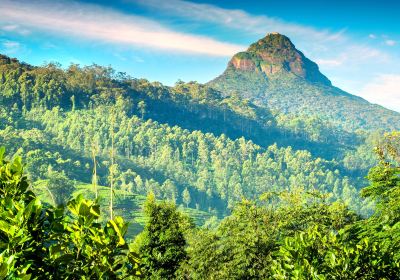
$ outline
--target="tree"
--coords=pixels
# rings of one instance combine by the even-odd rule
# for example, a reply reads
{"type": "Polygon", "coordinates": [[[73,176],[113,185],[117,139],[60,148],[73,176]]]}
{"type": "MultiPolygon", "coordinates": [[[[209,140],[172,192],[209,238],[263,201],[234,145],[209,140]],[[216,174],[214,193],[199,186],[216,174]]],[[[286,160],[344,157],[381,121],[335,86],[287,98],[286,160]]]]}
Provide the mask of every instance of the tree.
{"type": "Polygon", "coordinates": [[[141,179],[140,175],[137,175],[134,180],[136,188],[136,190],[138,193],[142,193],[142,194],[146,192],[142,178],[141,179]]]}
{"type": "Polygon", "coordinates": [[[176,202],[177,193],[177,189],[173,181],[169,179],[168,179],[163,183],[162,188],[162,189],[164,193],[164,199],[168,199],[174,203],[176,202]]]}
{"type": "Polygon", "coordinates": [[[0,146],[0,225],[0,234],[2,242],[0,244],[0,278],[17,279],[29,279],[31,273],[38,273],[44,266],[43,260],[46,256],[42,246],[44,237],[43,231],[45,222],[41,217],[44,213],[43,207],[32,191],[28,191],[29,183],[23,171],[22,161],[20,157],[16,157],[10,162],[6,160],[5,148],[0,146]]]}
{"type": "Polygon", "coordinates": [[[110,218],[112,221],[113,217],[113,212],[114,204],[113,206],[114,194],[114,182],[118,171],[118,167],[115,163],[115,123],[116,121],[115,110],[113,107],[111,112],[110,131],[111,145],[110,154],[111,164],[109,167],[109,175],[108,177],[110,185],[110,205],[109,203],[110,218]]]}
{"type": "Polygon", "coordinates": [[[55,241],[50,247],[49,265],[48,272],[57,279],[62,279],[69,275],[73,275],[88,279],[117,279],[132,276],[139,276],[140,272],[138,264],[139,260],[137,255],[129,251],[128,245],[124,238],[127,231],[127,225],[121,217],[116,216],[113,220],[109,220],[104,226],[97,222],[100,216],[100,208],[98,204],[92,201],[84,199],[82,194],[67,203],[68,215],[73,219],[55,216],[56,220],[54,226],[64,226],[65,230],[60,232],[55,231],[52,236],[55,241]]]}
{"type": "Polygon", "coordinates": [[[97,165],[97,161],[96,156],[99,150],[98,146],[98,142],[96,140],[95,144],[94,141],[91,146],[91,153],[93,165],[92,178],[92,183],[93,189],[95,193],[95,197],[97,200],[98,196],[98,184],[97,165]]]}
{"type": "Polygon", "coordinates": [[[188,206],[189,205],[191,201],[191,197],[189,192],[188,189],[189,188],[185,188],[183,192],[182,193],[182,200],[186,205],[187,208],[188,206]]]}
{"type": "Polygon", "coordinates": [[[386,133],[375,150],[379,158],[379,164],[372,168],[368,174],[368,178],[371,182],[370,186],[365,188],[360,192],[363,196],[373,200],[376,204],[376,209],[372,217],[356,227],[359,232],[359,238],[367,236],[373,248],[365,252],[363,256],[364,265],[366,269],[371,271],[371,277],[377,279],[396,279],[400,277],[400,172],[400,132],[393,132],[391,133],[386,133]]]}
{"type": "Polygon", "coordinates": [[[192,226],[192,222],[185,216],[178,212],[175,205],[169,202],[156,202],[154,194],[150,193],[147,198],[144,209],[147,220],[144,230],[141,234],[139,247],[139,251],[142,261],[141,266],[146,277],[150,279],[172,279],[183,261],[187,258],[185,249],[186,243],[184,236],[184,232],[188,227],[192,226]]]}
{"type": "Polygon", "coordinates": [[[392,207],[396,207],[397,202],[400,201],[400,132],[386,133],[379,146],[375,150],[379,158],[379,164],[370,170],[368,177],[372,184],[361,192],[364,197],[370,197],[376,199],[381,211],[393,211],[392,207]]]}
{"type": "Polygon", "coordinates": [[[272,279],[268,269],[271,260],[270,256],[276,248],[276,240],[278,236],[278,231],[276,226],[271,221],[271,213],[265,209],[259,208],[249,201],[245,201],[236,207],[233,214],[222,221],[216,230],[211,231],[205,230],[198,230],[189,235],[188,262],[182,269],[182,274],[190,275],[190,279],[272,279]],[[270,220],[271,224],[265,222],[270,220]]]}
{"type": "Polygon", "coordinates": [[[54,170],[49,166],[46,176],[48,180],[46,186],[52,199],[54,206],[59,206],[63,205],[67,202],[75,188],[73,182],[70,180],[68,178],[63,171],[59,172],[54,170]]]}
{"type": "Polygon", "coordinates": [[[75,111],[76,106],[76,102],[75,95],[72,95],[70,99],[71,99],[71,105],[72,111],[75,111]]]}
{"type": "Polygon", "coordinates": [[[138,108],[141,114],[141,118],[144,119],[144,115],[146,111],[146,103],[144,101],[140,101],[137,106],[138,106],[138,108]]]}

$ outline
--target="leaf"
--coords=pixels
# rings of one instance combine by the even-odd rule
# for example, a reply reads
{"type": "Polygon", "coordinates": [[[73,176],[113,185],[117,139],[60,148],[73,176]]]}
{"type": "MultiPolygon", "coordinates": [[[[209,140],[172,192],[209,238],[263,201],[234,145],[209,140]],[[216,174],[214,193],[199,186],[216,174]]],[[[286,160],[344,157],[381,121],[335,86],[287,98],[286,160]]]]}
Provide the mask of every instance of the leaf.
{"type": "MultiPolygon", "coordinates": [[[[117,234],[119,238],[118,245],[125,245],[125,241],[122,235],[120,228],[114,220],[111,220],[107,223],[111,224],[114,230],[117,234]]],[[[117,217],[115,218],[119,218],[121,217],[117,217]]]]}
{"type": "Polygon", "coordinates": [[[21,173],[23,169],[22,166],[22,160],[20,156],[16,156],[18,157],[15,157],[12,164],[11,169],[14,173],[21,173]]]}
{"type": "Polygon", "coordinates": [[[6,150],[4,146],[1,146],[0,149],[0,163],[1,165],[4,159],[5,152],[6,150]]]}
{"type": "Polygon", "coordinates": [[[97,219],[100,215],[100,206],[98,205],[93,205],[90,209],[90,213],[96,217],[97,219]]]}

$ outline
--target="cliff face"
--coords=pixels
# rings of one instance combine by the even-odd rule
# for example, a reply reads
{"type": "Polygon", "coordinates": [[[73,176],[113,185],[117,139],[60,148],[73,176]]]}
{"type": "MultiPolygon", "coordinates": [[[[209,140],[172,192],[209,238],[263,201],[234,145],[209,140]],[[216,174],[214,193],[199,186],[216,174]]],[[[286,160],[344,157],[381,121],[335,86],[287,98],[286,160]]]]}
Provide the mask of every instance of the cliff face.
{"type": "Polygon", "coordinates": [[[254,62],[250,59],[241,59],[240,57],[236,56],[234,56],[229,63],[231,67],[232,65],[235,69],[239,69],[245,71],[254,71],[256,70],[256,66],[254,62]]]}
{"type": "Polygon", "coordinates": [[[229,68],[241,71],[250,71],[264,73],[267,78],[279,78],[280,75],[286,75],[290,73],[313,83],[318,83],[326,85],[331,85],[331,83],[319,70],[318,65],[307,58],[298,50],[295,47],[288,37],[277,33],[271,33],[250,46],[247,51],[236,54],[229,62],[228,67],[229,68]]]}

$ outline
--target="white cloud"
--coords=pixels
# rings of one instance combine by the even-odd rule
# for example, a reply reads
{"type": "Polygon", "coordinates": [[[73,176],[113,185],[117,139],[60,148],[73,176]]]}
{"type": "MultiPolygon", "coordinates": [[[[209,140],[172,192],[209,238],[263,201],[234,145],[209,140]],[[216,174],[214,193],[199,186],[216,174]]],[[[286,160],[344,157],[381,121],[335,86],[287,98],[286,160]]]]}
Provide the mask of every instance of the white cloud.
{"type": "Polygon", "coordinates": [[[134,61],[135,61],[139,63],[144,63],[145,62],[143,58],[142,60],[142,58],[138,56],[135,56],[133,57],[134,61]]]}
{"type": "Polygon", "coordinates": [[[396,111],[400,112],[400,75],[388,74],[380,75],[374,79],[363,88],[359,94],[362,97],[373,103],[379,104],[396,111]]]}
{"type": "Polygon", "coordinates": [[[1,48],[1,52],[6,54],[8,55],[12,55],[17,53],[21,48],[22,47],[20,43],[15,41],[5,40],[1,40],[0,43],[1,48]]]}
{"type": "Polygon", "coordinates": [[[189,18],[193,20],[213,22],[218,24],[225,25],[230,28],[234,28],[251,32],[258,35],[264,35],[268,32],[272,32],[276,31],[288,35],[296,34],[300,36],[306,35],[318,40],[325,41],[339,40],[342,39],[342,31],[335,33],[324,31],[301,25],[288,23],[276,18],[264,16],[256,16],[239,9],[234,10],[230,9],[221,8],[217,6],[209,4],[202,4],[179,0],[170,0],[166,1],[152,0],[129,0],[132,2],[138,3],[145,6],[160,10],[166,13],[171,13],[189,18]]]}
{"type": "Polygon", "coordinates": [[[0,25],[0,30],[8,32],[16,33],[20,35],[29,35],[30,33],[30,31],[28,29],[24,28],[19,25],[15,24],[3,24],[5,25],[0,25]]]}
{"type": "Polygon", "coordinates": [[[20,43],[19,42],[11,41],[6,41],[2,44],[5,48],[9,49],[13,49],[18,48],[20,47],[20,43]]]}
{"type": "Polygon", "coordinates": [[[378,37],[374,34],[369,34],[368,38],[369,37],[371,39],[375,39],[378,37]]]}
{"type": "Polygon", "coordinates": [[[350,45],[343,51],[339,51],[337,55],[327,59],[319,58],[315,59],[316,63],[321,66],[325,66],[328,68],[346,66],[357,64],[361,64],[372,59],[376,62],[387,62],[391,59],[388,55],[376,49],[370,48],[366,46],[358,45],[350,45]]]}
{"type": "Polygon", "coordinates": [[[392,40],[387,40],[386,39],[385,44],[389,46],[392,46],[396,45],[396,41],[392,40]]]}
{"type": "Polygon", "coordinates": [[[330,67],[342,66],[341,65],[343,64],[344,60],[340,57],[339,57],[335,59],[316,59],[316,63],[319,65],[330,67]]]}
{"type": "Polygon", "coordinates": [[[73,37],[129,46],[136,46],[147,47],[166,50],[215,56],[230,56],[244,48],[242,46],[223,42],[204,36],[198,36],[174,31],[163,26],[154,21],[149,20],[139,16],[129,15],[113,10],[90,4],[86,4],[70,1],[59,1],[55,2],[45,1],[34,1],[30,2],[18,0],[17,1],[5,0],[0,0],[0,17],[3,21],[12,22],[17,25],[21,25],[40,30],[46,30],[57,34],[61,34],[73,37]]]}

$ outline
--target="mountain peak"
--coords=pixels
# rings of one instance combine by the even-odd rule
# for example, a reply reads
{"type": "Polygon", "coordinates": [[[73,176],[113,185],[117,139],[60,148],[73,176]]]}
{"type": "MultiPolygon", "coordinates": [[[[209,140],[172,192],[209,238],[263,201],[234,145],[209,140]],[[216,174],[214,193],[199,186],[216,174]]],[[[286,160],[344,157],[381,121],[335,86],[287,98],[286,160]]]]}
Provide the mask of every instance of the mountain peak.
{"type": "Polygon", "coordinates": [[[288,37],[277,32],[271,32],[273,33],[268,33],[265,37],[252,44],[249,49],[268,48],[276,48],[281,49],[286,48],[295,49],[295,47],[291,41],[288,37]]]}
{"type": "Polygon", "coordinates": [[[288,37],[277,32],[273,32],[266,35],[265,37],[250,45],[247,51],[236,54],[231,60],[228,65],[228,69],[234,70],[256,72],[265,74],[266,78],[271,79],[278,79],[288,75],[294,75],[313,83],[317,83],[327,85],[331,85],[330,80],[320,72],[317,64],[306,58],[302,52],[298,50],[288,37]]]}

